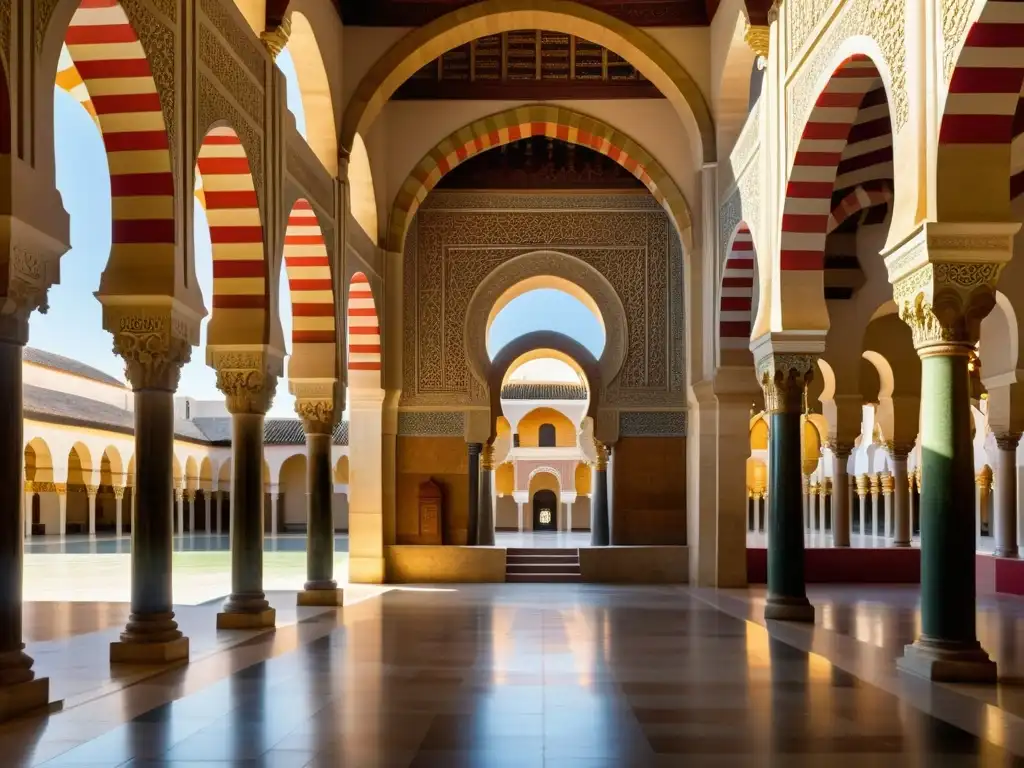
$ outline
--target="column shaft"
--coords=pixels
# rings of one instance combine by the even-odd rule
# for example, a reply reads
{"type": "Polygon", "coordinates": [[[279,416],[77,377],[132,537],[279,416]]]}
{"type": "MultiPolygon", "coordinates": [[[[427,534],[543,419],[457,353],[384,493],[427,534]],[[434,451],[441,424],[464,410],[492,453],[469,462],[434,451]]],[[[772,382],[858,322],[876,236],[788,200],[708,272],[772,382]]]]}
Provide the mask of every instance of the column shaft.
{"type": "Polygon", "coordinates": [[[893,546],[902,547],[910,547],[912,535],[910,493],[906,451],[898,451],[889,455],[893,466],[893,514],[894,518],[893,531],[893,546]]]}
{"type": "Polygon", "coordinates": [[[33,515],[33,509],[34,493],[29,491],[24,494],[24,533],[26,538],[32,537],[33,515]]]}
{"type": "Polygon", "coordinates": [[[481,470],[479,484],[479,499],[478,503],[479,519],[477,532],[478,544],[482,546],[495,546],[495,524],[494,507],[492,491],[493,479],[493,446],[485,444],[482,451],[481,470]]]}
{"type": "Polygon", "coordinates": [[[833,545],[837,547],[849,547],[851,530],[849,498],[849,478],[847,472],[850,448],[844,444],[832,446],[833,460],[832,497],[832,523],[833,545]]]}
{"type": "Polygon", "coordinates": [[[306,590],[334,590],[338,586],[333,576],[334,556],[334,531],[332,501],[333,493],[333,481],[331,461],[331,433],[319,434],[307,431],[306,437],[307,455],[307,575],[306,590]]]}
{"type": "Polygon", "coordinates": [[[994,516],[995,556],[1014,558],[1018,557],[1017,529],[1017,478],[1016,451],[1021,435],[997,435],[998,450],[995,474],[996,494],[994,516]]]}
{"type": "Polygon", "coordinates": [[[483,446],[479,443],[467,443],[468,465],[467,490],[468,496],[468,514],[467,545],[479,545],[479,512],[480,490],[480,454],[483,446]]]}
{"type": "Polygon", "coordinates": [[[263,445],[264,417],[262,413],[233,413],[232,418],[232,466],[230,511],[231,517],[231,532],[232,591],[217,619],[220,628],[240,628],[239,624],[224,616],[232,614],[244,614],[261,617],[272,626],[274,620],[263,590],[264,492],[263,469],[263,445]]]}
{"type": "Polygon", "coordinates": [[[598,468],[594,473],[594,484],[592,497],[591,520],[591,546],[608,546],[610,542],[608,507],[608,488],[606,468],[598,468]]]}

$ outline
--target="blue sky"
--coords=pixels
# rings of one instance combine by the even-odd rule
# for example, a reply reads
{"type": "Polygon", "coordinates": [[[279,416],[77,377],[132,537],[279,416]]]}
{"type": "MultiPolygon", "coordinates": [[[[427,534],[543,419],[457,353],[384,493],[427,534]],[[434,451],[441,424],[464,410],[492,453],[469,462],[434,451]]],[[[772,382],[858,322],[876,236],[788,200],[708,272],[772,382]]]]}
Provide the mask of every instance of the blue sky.
{"type": "MultiPolygon", "coordinates": [[[[57,185],[71,219],[71,250],[61,259],[61,282],[49,291],[49,313],[32,317],[30,345],[83,361],[123,380],[123,364],[112,352],[112,336],[102,328],[101,305],[94,296],[111,247],[111,204],[109,174],[102,140],[91,118],[72,96],[57,88],[55,95],[55,144],[57,185]]],[[[604,330],[586,307],[570,295],[554,290],[531,291],[510,302],[495,319],[488,337],[488,350],[492,354],[514,337],[536,330],[558,330],[577,339],[598,357],[604,345],[604,330]]],[[[183,368],[178,394],[204,400],[223,398],[216,388],[215,373],[205,363],[206,325],[204,321],[200,346],[194,349],[191,362],[183,368]]],[[[195,202],[195,268],[205,301],[209,303],[212,293],[212,255],[205,213],[195,202]]],[[[277,60],[288,81],[288,101],[301,134],[306,132],[293,61],[286,50],[277,60]]],[[[293,416],[294,401],[282,380],[270,414],[277,416],[293,416]]],[[[290,346],[291,310],[285,283],[282,279],[279,305],[286,343],[290,346]]]]}

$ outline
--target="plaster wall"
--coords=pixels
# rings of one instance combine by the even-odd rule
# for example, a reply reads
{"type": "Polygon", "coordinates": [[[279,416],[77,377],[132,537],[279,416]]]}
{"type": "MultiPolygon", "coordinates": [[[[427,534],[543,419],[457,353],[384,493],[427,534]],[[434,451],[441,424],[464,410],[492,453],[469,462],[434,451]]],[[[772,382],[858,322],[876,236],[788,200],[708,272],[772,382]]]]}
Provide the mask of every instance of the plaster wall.
{"type": "Polygon", "coordinates": [[[616,543],[640,545],[680,545],[686,543],[686,476],[682,459],[686,450],[686,438],[640,437],[622,437],[613,448],[614,461],[611,470],[614,474],[614,482],[611,490],[613,539],[616,543]]]}
{"type": "Polygon", "coordinates": [[[495,503],[495,526],[496,530],[508,530],[513,531],[518,530],[518,506],[514,498],[510,495],[498,496],[495,503]]]}
{"type": "Polygon", "coordinates": [[[519,446],[525,448],[539,447],[539,432],[542,425],[549,424],[555,427],[555,448],[572,448],[577,446],[577,427],[562,413],[552,408],[542,407],[531,411],[518,422],[519,446]]]}
{"type": "Polygon", "coordinates": [[[419,528],[418,515],[419,485],[431,479],[440,486],[442,493],[442,521],[443,541],[447,544],[466,544],[468,528],[468,460],[466,442],[460,437],[424,437],[398,436],[397,441],[397,460],[396,533],[399,543],[417,544],[419,528]]]}

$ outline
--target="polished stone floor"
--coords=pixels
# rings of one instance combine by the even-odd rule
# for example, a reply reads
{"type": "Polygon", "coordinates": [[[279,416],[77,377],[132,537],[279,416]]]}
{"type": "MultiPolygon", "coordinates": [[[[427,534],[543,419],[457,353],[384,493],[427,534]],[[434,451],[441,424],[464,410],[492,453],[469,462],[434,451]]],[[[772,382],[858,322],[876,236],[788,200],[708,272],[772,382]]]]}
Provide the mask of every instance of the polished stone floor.
{"type": "MultiPolygon", "coordinates": [[[[384,766],[626,768],[633,766],[873,766],[1006,766],[1018,764],[1021,722],[990,701],[913,680],[896,689],[850,671],[878,646],[850,637],[850,648],[804,649],[802,640],[756,621],[758,591],[725,593],[675,587],[610,587],[570,585],[485,585],[438,588],[396,588],[368,595],[341,610],[303,609],[275,632],[236,634],[208,630],[192,663],[91,698],[83,695],[47,719],[12,724],[0,729],[0,766],[384,766]]],[[[852,625],[873,621],[877,608],[861,609],[852,590],[846,597],[821,592],[812,599],[847,605],[852,625]]],[[[895,611],[910,609],[911,590],[893,592],[895,611]]],[[[834,628],[805,628],[809,635],[835,635],[834,628]]],[[[889,592],[874,589],[874,602],[887,603],[889,592]]],[[[193,628],[204,610],[200,605],[187,620],[193,628]]],[[[291,595],[273,595],[275,605],[286,605],[291,595]]],[[[83,657],[80,664],[99,666],[99,659],[83,657]]]]}
{"type": "MultiPolygon", "coordinates": [[[[25,552],[29,554],[128,554],[131,550],[131,535],[99,534],[95,536],[81,535],[68,535],[62,542],[58,536],[34,536],[25,540],[25,552]]],[[[226,534],[187,533],[173,537],[174,552],[230,552],[230,536],[226,534]]],[[[264,552],[305,552],[307,540],[304,534],[265,535],[264,552]]],[[[348,534],[337,534],[335,538],[335,552],[348,552],[348,534]]]]}

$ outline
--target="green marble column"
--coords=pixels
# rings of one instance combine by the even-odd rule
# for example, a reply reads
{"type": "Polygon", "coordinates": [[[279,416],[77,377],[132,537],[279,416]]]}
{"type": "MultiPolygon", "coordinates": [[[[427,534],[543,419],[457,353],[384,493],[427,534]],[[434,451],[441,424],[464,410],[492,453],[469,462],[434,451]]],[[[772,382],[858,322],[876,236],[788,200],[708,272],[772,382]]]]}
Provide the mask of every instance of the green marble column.
{"type": "Polygon", "coordinates": [[[802,484],[801,418],[803,407],[803,393],[812,375],[813,358],[786,356],[760,370],[769,418],[769,466],[768,595],[765,610],[765,619],[814,622],[814,610],[806,596],[804,573],[804,506],[802,484]]]}
{"type": "Polygon", "coordinates": [[[975,588],[975,532],[976,518],[968,361],[975,345],[967,342],[935,342],[917,345],[922,362],[921,431],[921,636],[898,662],[902,669],[937,680],[954,681],[995,682],[997,669],[977,640],[975,588]]]}

